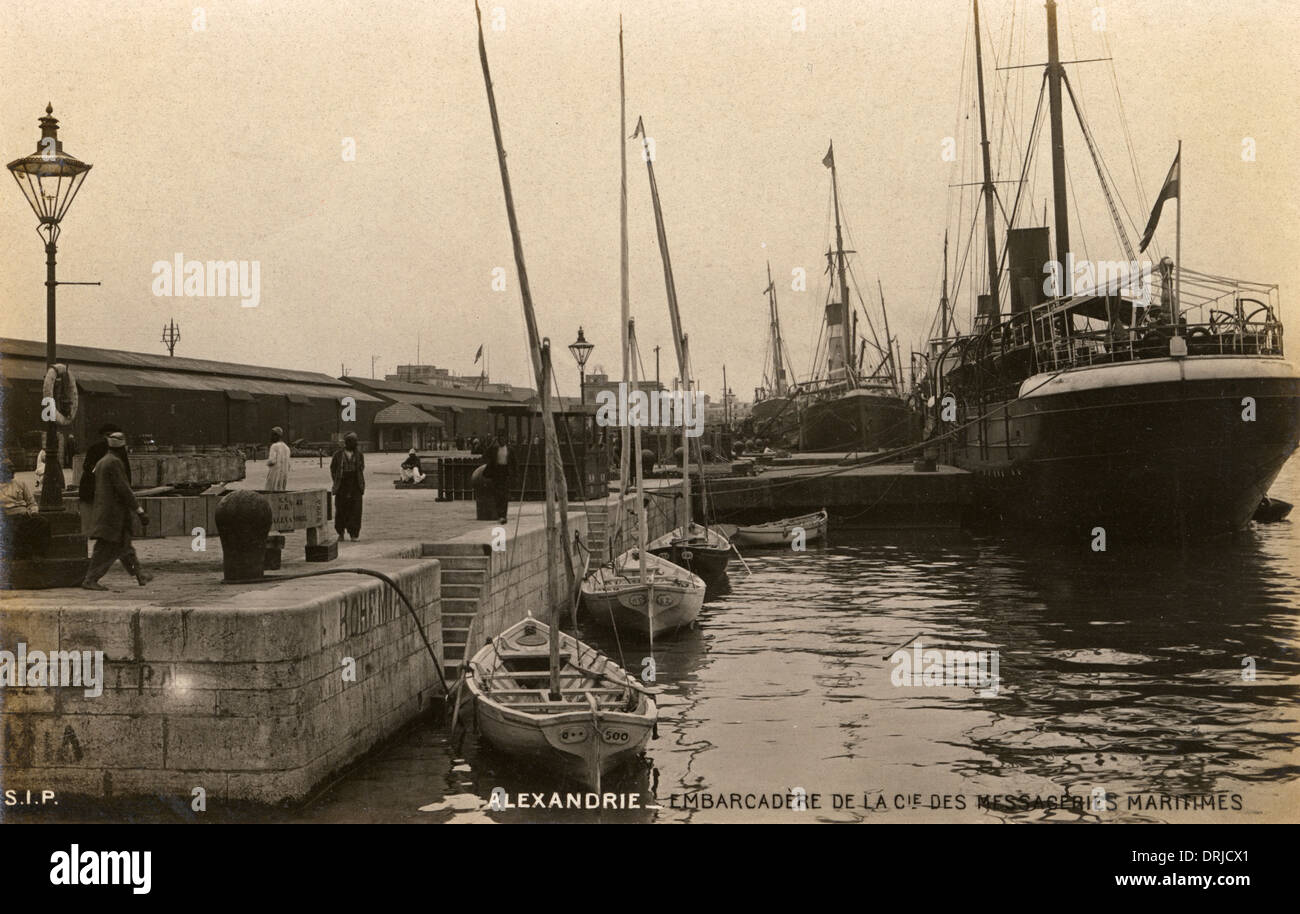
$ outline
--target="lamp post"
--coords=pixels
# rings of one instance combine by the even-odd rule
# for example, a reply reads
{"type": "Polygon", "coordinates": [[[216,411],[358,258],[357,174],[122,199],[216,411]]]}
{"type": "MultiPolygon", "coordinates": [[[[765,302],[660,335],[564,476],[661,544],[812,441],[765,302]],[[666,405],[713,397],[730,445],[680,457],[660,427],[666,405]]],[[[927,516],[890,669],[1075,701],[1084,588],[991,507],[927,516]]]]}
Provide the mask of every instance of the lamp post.
{"type": "Polygon", "coordinates": [[[585,339],[582,326],[579,326],[577,338],[568,348],[578,364],[580,375],[580,403],[585,405],[585,365],[595,345],[585,339]]]}
{"type": "MultiPolygon", "coordinates": [[[[63,150],[62,142],[57,138],[58,120],[52,116],[52,106],[47,105],[45,117],[40,118],[41,135],[34,154],[14,160],[7,165],[39,221],[37,231],[45,243],[47,274],[46,282],[47,330],[47,367],[56,364],[56,254],[61,222],[91,167],[63,150]]],[[[58,422],[52,419],[46,425],[46,466],[40,500],[41,514],[62,512],[64,485],[58,445],[58,422]]]]}

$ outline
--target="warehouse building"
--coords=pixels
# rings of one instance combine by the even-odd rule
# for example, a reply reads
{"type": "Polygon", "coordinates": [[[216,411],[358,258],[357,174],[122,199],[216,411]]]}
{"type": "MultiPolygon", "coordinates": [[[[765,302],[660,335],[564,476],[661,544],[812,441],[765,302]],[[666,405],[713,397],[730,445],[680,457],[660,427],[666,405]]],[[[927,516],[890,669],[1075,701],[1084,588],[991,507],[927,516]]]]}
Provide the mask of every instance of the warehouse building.
{"type": "MultiPolygon", "coordinates": [[[[59,344],[58,360],[69,365],[77,383],[79,405],[74,422],[63,431],[72,437],[75,452],[83,452],[97,429],[108,421],[123,427],[131,445],[186,446],[208,447],[266,444],[271,427],[283,427],[287,441],[336,442],[348,431],[355,431],[362,442],[374,440],[373,419],[386,403],[379,398],[322,373],[59,344]],[[352,397],[355,410],[345,422],[345,397],[352,397]]],[[[0,338],[0,364],[4,449],[19,468],[30,462],[40,445],[42,385],[46,371],[45,342],[0,338]]]]}
{"type": "Polygon", "coordinates": [[[430,449],[453,448],[465,445],[472,437],[484,438],[493,434],[493,417],[490,411],[493,407],[518,406],[534,395],[530,389],[515,388],[508,392],[449,388],[386,379],[382,380],[346,376],[342,380],[360,392],[382,400],[385,407],[371,443],[376,450],[430,449]]]}

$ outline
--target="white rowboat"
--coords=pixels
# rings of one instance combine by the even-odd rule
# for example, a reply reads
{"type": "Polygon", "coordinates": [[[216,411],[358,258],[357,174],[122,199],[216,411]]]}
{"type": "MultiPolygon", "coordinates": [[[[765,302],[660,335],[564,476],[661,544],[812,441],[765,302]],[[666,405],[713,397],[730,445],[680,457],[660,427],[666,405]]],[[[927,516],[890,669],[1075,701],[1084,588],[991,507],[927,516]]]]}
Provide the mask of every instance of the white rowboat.
{"type": "Polygon", "coordinates": [[[797,517],[783,519],[756,525],[718,525],[732,543],[748,546],[763,546],[786,545],[795,541],[802,531],[803,542],[813,542],[824,537],[828,524],[828,511],[824,510],[797,517]]]}

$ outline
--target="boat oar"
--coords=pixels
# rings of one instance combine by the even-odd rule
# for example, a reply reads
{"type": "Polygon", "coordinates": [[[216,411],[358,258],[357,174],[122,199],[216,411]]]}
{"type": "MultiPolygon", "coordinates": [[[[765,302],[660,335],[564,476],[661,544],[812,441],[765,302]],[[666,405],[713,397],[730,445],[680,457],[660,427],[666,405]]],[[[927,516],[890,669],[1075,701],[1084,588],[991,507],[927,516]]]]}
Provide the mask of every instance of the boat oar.
{"type": "Polygon", "coordinates": [[[752,575],[752,571],[735,545],[734,542],[729,542],[730,547],[740,561],[745,570],[748,575],[752,575]]]}

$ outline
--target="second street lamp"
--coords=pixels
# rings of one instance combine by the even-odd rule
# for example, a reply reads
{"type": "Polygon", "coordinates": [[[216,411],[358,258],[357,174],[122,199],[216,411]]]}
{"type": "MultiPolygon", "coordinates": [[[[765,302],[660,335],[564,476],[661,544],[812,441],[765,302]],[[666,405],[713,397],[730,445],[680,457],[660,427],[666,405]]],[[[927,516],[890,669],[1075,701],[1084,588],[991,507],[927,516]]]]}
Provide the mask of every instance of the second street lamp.
{"type": "Polygon", "coordinates": [[[585,365],[595,345],[585,339],[582,326],[578,330],[577,339],[567,347],[577,362],[580,373],[580,403],[585,406],[585,365]]]}

